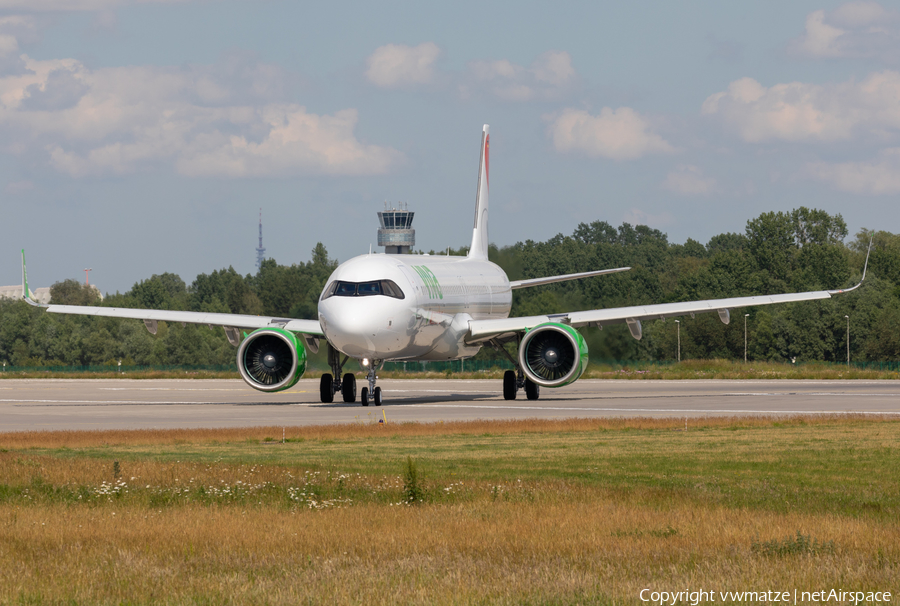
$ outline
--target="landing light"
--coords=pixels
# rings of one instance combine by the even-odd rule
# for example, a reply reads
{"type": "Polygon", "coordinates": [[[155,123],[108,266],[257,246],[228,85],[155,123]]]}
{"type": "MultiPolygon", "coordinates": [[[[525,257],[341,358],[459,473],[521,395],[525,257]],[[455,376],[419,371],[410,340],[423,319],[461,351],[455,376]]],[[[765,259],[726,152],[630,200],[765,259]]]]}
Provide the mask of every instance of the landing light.
{"type": "Polygon", "coordinates": [[[368,367],[369,363],[369,359],[367,358],[363,358],[361,364],[362,362],[362,366],[367,367],[368,367]]]}

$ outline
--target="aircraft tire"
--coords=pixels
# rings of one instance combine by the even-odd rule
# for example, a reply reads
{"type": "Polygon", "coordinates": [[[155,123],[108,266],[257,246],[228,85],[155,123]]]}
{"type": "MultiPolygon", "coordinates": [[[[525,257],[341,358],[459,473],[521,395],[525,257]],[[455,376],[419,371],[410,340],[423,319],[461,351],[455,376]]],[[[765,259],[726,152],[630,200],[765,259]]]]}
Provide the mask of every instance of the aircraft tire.
{"type": "Polygon", "coordinates": [[[324,403],[332,403],[334,399],[333,378],[330,373],[324,373],[320,380],[320,400],[324,403]]]}
{"type": "Polygon", "coordinates": [[[525,387],[526,395],[528,400],[538,400],[540,393],[540,386],[535,383],[529,379],[526,378],[525,387]]]}
{"type": "Polygon", "coordinates": [[[355,376],[351,373],[346,373],[343,377],[341,388],[342,395],[344,403],[354,403],[356,399],[356,381],[355,376]]]}
{"type": "Polygon", "coordinates": [[[362,406],[369,406],[369,392],[368,387],[363,387],[360,392],[360,401],[362,406]]]}
{"type": "Polygon", "coordinates": [[[505,400],[515,400],[517,395],[516,376],[515,371],[509,370],[504,373],[503,380],[503,394],[505,400]]]}
{"type": "Polygon", "coordinates": [[[381,387],[375,387],[373,394],[373,398],[375,406],[382,406],[382,391],[381,387]]]}

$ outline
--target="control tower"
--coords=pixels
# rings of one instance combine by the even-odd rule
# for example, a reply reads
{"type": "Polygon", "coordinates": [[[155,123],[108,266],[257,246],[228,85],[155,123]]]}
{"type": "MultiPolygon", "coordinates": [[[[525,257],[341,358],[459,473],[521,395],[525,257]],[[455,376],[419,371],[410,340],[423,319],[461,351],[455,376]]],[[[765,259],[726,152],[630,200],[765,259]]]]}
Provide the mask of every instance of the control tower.
{"type": "Polygon", "coordinates": [[[411,248],[415,245],[415,231],[412,227],[414,212],[409,211],[405,203],[398,203],[399,208],[389,207],[385,201],[385,210],[377,213],[380,225],[377,235],[378,246],[384,246],[386,254],[404,254],[409,253],[411,248]]]}

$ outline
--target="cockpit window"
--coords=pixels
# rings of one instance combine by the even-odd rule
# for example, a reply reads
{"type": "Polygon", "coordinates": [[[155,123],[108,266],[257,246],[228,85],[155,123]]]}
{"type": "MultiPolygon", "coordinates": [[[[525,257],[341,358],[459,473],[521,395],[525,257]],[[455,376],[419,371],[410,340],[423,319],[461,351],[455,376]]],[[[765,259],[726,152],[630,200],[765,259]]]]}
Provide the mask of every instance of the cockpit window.
{"type": "Polygon", "coordinates": [[[357,296],[364,296],[382,294],[380,283],[378,280],[373,282],[367,282],[358,284],[357,289],[357,296]]]}
{"type": "Polygon", "coordinates": [[[405,295],[398,285],[392,281],[388,280],[381,280],[358,283],[342,281],[336,281],[331,283],[325,290],[322,296],[322,300],[335,296],[350,297],[381,295],[399,299],[404,299],[405,295]]]}
{"type": "Polygon", "coordinates": [[[337,296],[356,296],[356,283],[340,282],[336,282],[335,285],[334,294],[337,296]]]}

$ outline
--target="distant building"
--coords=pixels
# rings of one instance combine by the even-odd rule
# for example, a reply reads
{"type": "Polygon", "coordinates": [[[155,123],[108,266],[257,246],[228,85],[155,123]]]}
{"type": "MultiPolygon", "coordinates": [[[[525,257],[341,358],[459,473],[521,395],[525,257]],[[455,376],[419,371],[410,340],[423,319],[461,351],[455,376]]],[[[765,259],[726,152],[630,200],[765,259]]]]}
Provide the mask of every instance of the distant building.
{"type": "MultiPolygon", "coordinates": [[[[0,298],[13,299],[22,299],[23,285],[16,285],[14,286],[0,286],[0,298]]],[[[50,287],[42,287],[35,289],[29,289],[31,293],[31,298],[39,303],[46,304],[50,302],[50,287]]]]}
{"type": "MultiPolygon", "coordinates": [[[[49,304],[51,298],[50,287],[41,287],[36,289],[29,288],[32,300],[42,304],[49,304]]],[[[22,285],[15,285],[13,286],[0,286],[0,298],[11,299],[22,299],[22,285]]],[[[91,284],[90,287],[95,291],[102,301],[103,295],[95,285],[91,284]]]]}
{"type": "Polygon", "coordinates": [[[378,246],[384,246],[386,254],[407,254],[415,244],[415,231],[412,227],[414,212],[409,211],[407,205],[402,202],[398,204],[400,208],[389,208],[385,201],[385,210],[377,213],[380,225],[377,234],[378,246]]]}

